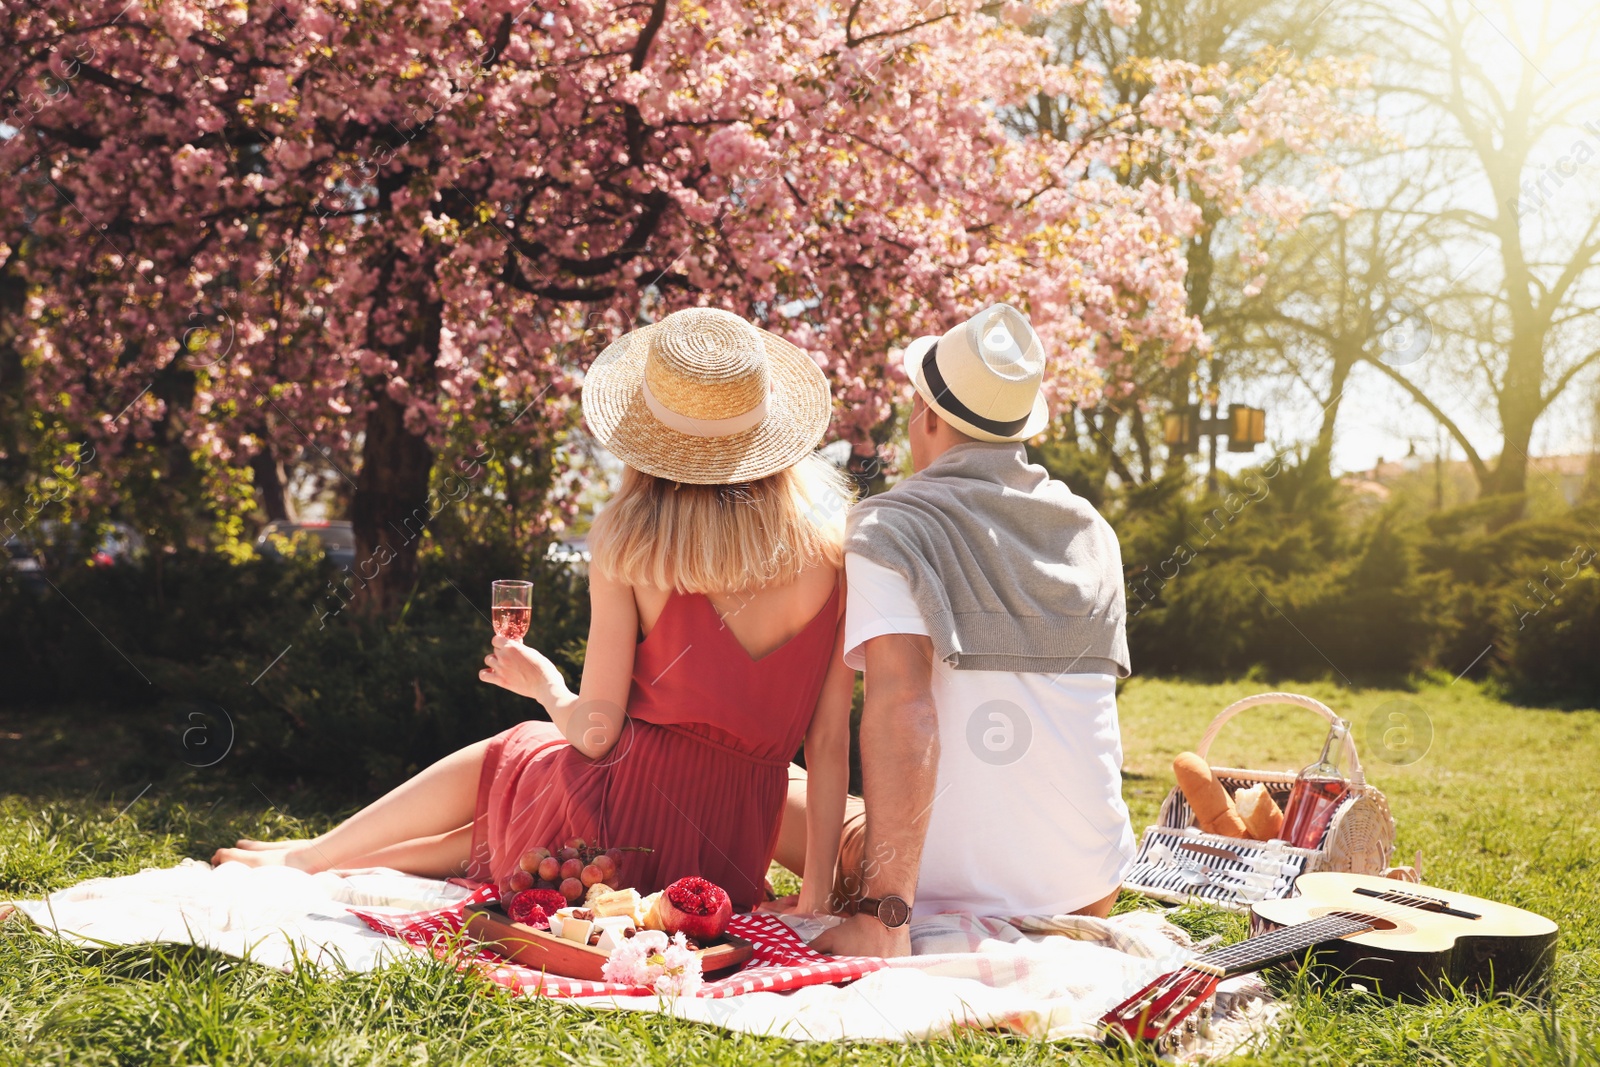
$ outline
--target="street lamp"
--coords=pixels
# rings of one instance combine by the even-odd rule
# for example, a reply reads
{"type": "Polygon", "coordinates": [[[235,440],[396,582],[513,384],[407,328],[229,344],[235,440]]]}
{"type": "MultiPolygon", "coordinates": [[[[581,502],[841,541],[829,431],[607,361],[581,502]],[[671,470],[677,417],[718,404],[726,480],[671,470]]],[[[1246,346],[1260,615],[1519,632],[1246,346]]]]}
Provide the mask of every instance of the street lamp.
{"type": "Polygon", "coordinates": [[[1252,452],[1259,445],[1265,443],[1265,410],[1241,404],[1232,404],[1229,409],[1228,427],[1227,432],[1229,439],[1229,452],[1252,452]]]}
{"type": "Polygon", "coordinates": [[[1172,456],[1195,454],[1198,450],[1200,434],[1200,419],[1197,408],[1168,412],[1164,420],[1164,442],[1172,456]]]}
{"type": "Polygon", "coordinates": [[[1203,416],[1199,408],[1195,407],[1169,412],[1164,418],[1164,442],[1174,455],[1194,454],[1199,451],[1200,439],[1204,437],[1227,437],[1229,452],[1252,452],[1259,445],[1265,443],[1265,410],[1241,404],[1232,404],[1226,418],[1203,416]]]}
{"type": "Polygon", "coordinates": [[[1170,411],[1164,418],[1163,438],[1171,456],[1191,455],[1199,451],[1201,438],[1211,438],[1208,485],[1211,490],[1216,490],[1217,438],[1228,437],[1228,451],[1239,453],[1251,452],[1266,440],[1264,410],[1244,404],[1229,405],[1227,418],[1218,417],[1219,405],[1213,404],[1210,417],[1203,415],[1199,405],[1170,411]]]}

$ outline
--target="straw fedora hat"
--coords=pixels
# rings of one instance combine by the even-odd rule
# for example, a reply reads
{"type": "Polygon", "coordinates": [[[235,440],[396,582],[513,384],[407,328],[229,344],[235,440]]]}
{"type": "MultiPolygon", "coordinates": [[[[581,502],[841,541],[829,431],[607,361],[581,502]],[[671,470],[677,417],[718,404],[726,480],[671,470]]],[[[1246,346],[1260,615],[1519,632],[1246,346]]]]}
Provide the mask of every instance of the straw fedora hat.
{"type": "Polygon", "coordinates": [[[1048,405],[1041,389],[1045,361],[1041,342],[1025,315],[1005,303],[988,307],[942,335],[921,337],[905,349],[904,369],[919,394],[945,421],[978,440],[994,442],[1021,441],[1041,433],[1049,419],[1048,405]]]}
{"type": "Polygon", "coordinates": [[[818,447],[831,417],[831,395],[823,372],[802,349],[730,312],[713,308],[688,308],[620,337],[596,358],[582,383],[582,409],[592,434],[619,459],[642,472],[678,482],[696,484],[737,484],[764,478],[794,465],[818,447]]]}

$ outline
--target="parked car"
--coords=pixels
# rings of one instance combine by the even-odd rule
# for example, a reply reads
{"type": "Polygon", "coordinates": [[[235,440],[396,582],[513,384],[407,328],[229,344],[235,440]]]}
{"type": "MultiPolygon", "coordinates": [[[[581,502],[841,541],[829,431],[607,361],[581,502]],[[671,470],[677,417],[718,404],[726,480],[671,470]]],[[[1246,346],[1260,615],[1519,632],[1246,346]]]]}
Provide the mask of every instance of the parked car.
{"type": "Polygon", "coordinates": [[[112,522],[102,530],[100,539],[90,558],[90,564],[98,566],[122,565],[132,561],[144,551],[144,539],[136,530],[124,523],[112,522]]]}
{"type": "Polygon", "coordinates": [[[39,592],[48,588],[43,564],[29,540],[24,536],[12,536],[0,545],[0,549],[4,554],[4,567],[8,580],[13,580],[23,587],[39,592]]]}
{"type": "MultiPolygon", "coordinates": [[[[92,532],[79,523],[63,524],[55,520],[42,520],[9,537],[1,544],[4,570],[25,587],[40,591],[48,589],[47,574],[61,567],[74,548],[81,550],[80,539],[90,536],[92,532]]],[[[90,566],[107,567],[129,564],[144,552],[144,539],[134,528],[125,523],[113,521],[100,527],[98,537],[83,562],[90,566]]]]}
{"type": "Polygon", "coordinates": [[[280,558],[287,554],[291,545],[315,537],[328,559],[337,566],[344,567],[353,565],[357,556],[352,524],[343,520],[275,520],[264,526],[256,541],[256,552],[267,557],[280,558]]]}
{"type": "Polygon", "coordinates": [[[551,542],[546,549],[545,558],[550,561],[567,564],[575,575],[586,578],[591,557],[586,537],[575,537],[551,542]]]}

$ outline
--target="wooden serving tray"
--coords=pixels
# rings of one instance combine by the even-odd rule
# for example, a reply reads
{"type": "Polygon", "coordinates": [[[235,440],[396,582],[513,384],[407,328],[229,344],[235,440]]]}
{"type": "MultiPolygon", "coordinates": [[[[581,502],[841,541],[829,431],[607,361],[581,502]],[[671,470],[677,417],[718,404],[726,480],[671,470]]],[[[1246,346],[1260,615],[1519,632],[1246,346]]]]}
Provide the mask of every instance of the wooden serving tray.
{"type": "MultiPolygon", "coordinates": [[[[597,948],[555,936],[546,931],[515,922],[496,904],[473,904],[466,907],[466,932],[480,942],[519,964],[564,977],[584,980],[603,981],[602,969],[609,956],[597,948]]],[[[752,956],[753,948],[749,941],[726,934],[722,941],[698,950],[703,973],[706,977],[738,967],[752,956]]]]}

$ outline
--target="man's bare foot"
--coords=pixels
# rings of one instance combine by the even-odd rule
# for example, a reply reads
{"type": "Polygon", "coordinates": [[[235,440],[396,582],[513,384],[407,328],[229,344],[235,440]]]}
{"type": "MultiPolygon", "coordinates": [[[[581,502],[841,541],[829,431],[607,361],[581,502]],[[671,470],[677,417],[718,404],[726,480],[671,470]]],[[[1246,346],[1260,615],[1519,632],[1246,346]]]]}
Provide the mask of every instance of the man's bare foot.
{"type": "Polygon", "coordinates": [[[306,843],[295,843],[295,847],[262,849],[232,848],[220,848],[214,854],[211,861],[214,866],[227,862],[238,862],[250,867],[288,866],[314,874],[324,868],[318,864],[314,849],[300,846],[306,843]]]}

